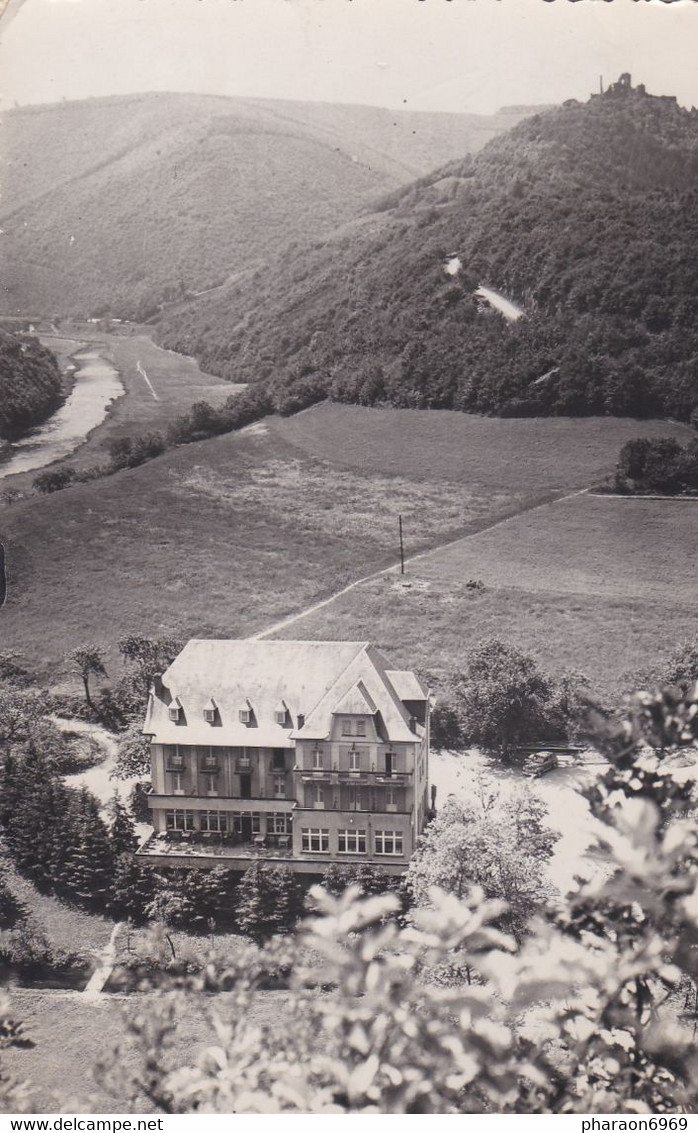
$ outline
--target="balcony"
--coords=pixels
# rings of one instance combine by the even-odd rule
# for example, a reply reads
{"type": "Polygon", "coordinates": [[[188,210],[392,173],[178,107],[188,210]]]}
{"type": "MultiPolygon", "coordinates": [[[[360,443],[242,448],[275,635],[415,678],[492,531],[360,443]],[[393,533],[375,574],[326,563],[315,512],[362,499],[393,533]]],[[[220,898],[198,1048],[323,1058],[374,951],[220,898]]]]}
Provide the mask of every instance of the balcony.
{"type": "Polygon", "coordinates": [[[392,785],[408,784],[414,774],[410,771],[402,772],[394,771],[389,773],[384,770],[351,770],[347,768],[340,770],[336,768],[332,770],[326,769],[302,768],[295,765],[294,773],[300,775],[302,781],[323,781],[336,784],[340,782],[358,785],[374,785],[386,783],[392,785]]]}
{"type": "Polygon", "coordinates": [[[217,773],[220,769],[218,759],[215,757],[204,757],[201,762],[200,767],[201,771],[211,773],[217,773]]]}
{"type": "Polygon", "coordinates": [[[221,860],[222,865],[226,859],[240,859],[251,861],[268,858],[287,860],[292,858],[292,839],[290,835],[279,835],[255,836],[252,842],[243,841],[240,836],[233,833],[209,833],[195,830],[186,832],[172,831],[153,834],[138,850],[138,857],[212,857],[221,860]]]}
{"type": "Polygon", "coordinates": [[[166,761],[166,771],[171,772],[177,772],[185,770],[185,760],[183,756],[178,756],[170,755],[166,761]]]}
{"type": "Polygon", "coordinates": [[[290,812],[296,804],[295,798],[276,798],[271,796],[244,798],[219,794],[215,795],[202,794],[198,795],[184,794],[180,795],[166,794],[158,794],[153,792],[148,795],[148,804],[150,809],[162,810],[166,809],[217,810],[229,812],[290,812]]]}

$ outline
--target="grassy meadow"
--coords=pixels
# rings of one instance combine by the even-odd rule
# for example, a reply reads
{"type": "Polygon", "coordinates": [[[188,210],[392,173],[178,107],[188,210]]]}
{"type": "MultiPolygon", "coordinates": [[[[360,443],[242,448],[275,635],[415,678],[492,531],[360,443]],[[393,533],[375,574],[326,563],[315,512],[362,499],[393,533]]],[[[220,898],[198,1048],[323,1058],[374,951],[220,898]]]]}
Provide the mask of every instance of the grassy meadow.
{"type": "Polygon", "coordinates": [[[442,410],[420,410],[364,407],[326,402],[292,417],[273,419],[269,424],[276,433],[310,457],[365,472],[406,476],[413,480],[457,482],[488,491],[508,489],[525,492],[581,489],[606,476],[615,466],[619,450],[626,441],[638,436],[691,436],[689,427],[666,421],[640,421],[628,418],[600,417],[495,418],[442,410]]]}
{"type": "Polygon", "coordinates": [[[9,592],[3,612],[3,648],[14,649],[47,672],[54,672],[70,649],[89,640],[108,646],[129,631],[244,637],[337,590],[358,577],[393,563],[398,555],[397,514],[402,514],[410,547],[424,549],[528,505],[529,497],[510,486],[493,493],[452,486],[445,493],[438,476],[430,483],[386,475],[364,474],[306,458],[262,423],[248,431],[173,450],[142,467],[68,489],[48,497],[33,497],[0,510],[0,535],[7,552],[9,592]]]}
{"type": "MultiPolygon", "coordinates": [[[[3,1050],[3,1070],[17,1079],[28,1082],[29,1112],[48,1113],[115,1113],[152,1112],[152,1104],[142,1095],[135,1106],[101,1074],[94,1074],[95,1063],[102,1058],[127,1073],[138,1068],[138,1059],[126,1030],[126,1017],[147,1014],[149,995],[139,994],[128,998],[107,994],[90,1001],[82,993],[28,989],[13,989],[12,1000],[17,1018],[23,1022],[25,1033],[36,1045],[28,1050],[3,1050]],[[110,1052],[119,1044],[118,1063],[110,1058],[110,1052]]],[[[215,1032],[207,1016],[195,1008],[178,1018],[171,1055],[171,1067],[189,1064],[206,1046],[215,1044],[215,1032]]],[[[263,1026],[277,1026],[292,1022],[288,992],[268,991],[258,996],[246,1015],[251,1022],[263,1026]]],[[[219,993],[215,1000],[217,1012],[225,1019],[226,1005],[234,1003],[234,993],[219,993]]]]}
{"type": "MultiPolygon", "coordinates": [[[[172,450],[145,466],[44,497],[33,497],[0,510],[0,535],[7,550],[9,593],[2,615],[4,649],[14,649],[49,678],[61,676],[68,650],[91,640],[106,648],[111,673],[116,639],[131,631],[206,636],[247,636],[294,614],[355,581],[397,563],[397,517],[402,514],[407,556],[442,547],[409,565],[410,590],[397,586],[393,575],[376,578],[288,628],[286,636],[370,638],[403,663],[436,671],[451,667],[471,640],[494,632],[538,653],[544,663],[586,669],[604,684],[616,687],[624,673],[646,662],[648,650],[666,650],[695,628],[690,565],[695,560],[698,512],[687,504],[589,497],[557,498],[609,473],[626,438],[672,430],[666,423],[602,419],[493,420],[451,413],[322,405],[290,419],[271,418],[236,434],[172,450]],[[485,592],[473,592],[464,585],[470,577],[483,580],[485,592]]],[[[174,412],[203,394],[187,383],[192,362],[164,353],[138,337],[113,339],[121,360],[141,358],[156,389],[172,389],[168,408],[153,399],[139,375],[110,422],[109,428],[150,427],[140,413],[174,412]]]]}
{"type": "Polygon", "coordinates": [[[409,561],[404,579],[392,572],[366,582],[316,614],[312,614],[282,632],[284,637],[370,637],[401,664],[414,664],[438,677],[459,667],[470,645],[481,637],[498,636],[534,653],[544,669],[576,669],[586,673],[599,693],[614,697],[632,687],[633,674],[671,651],[676,643],[698,635],[698,610],[695,599],[695,563],[698,559],[698,505],[689,501],[660,501],[585,495],[561,499],[522,513],[479,533],[409,561]],[[466,584],[469,579],[482,580],[485,590],[471,590],[466,584]]]}

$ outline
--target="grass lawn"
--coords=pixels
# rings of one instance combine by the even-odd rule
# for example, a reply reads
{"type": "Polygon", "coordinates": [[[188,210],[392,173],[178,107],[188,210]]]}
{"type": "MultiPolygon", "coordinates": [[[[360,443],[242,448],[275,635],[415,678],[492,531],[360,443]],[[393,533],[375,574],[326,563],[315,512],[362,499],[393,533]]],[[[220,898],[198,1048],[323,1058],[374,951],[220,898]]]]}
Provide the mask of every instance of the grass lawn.
{"type": "Polygon", "coordinates": [[[4,849],[0,848],[0,874],[18,902],[56,948],[69,952],[81,951],[88,955],[96,955],[107,945],[114,924],[110,919],[83,911],[52,896],[40,893],[32,882],[18,874],[4,849]]]}
{"type": "Polygon", "coordinates": [[[578,497],[530,512],[441,551],[432,552],[409,565],[404,586],[393,572],[367,582],[275,636],[360,639],[368,636],[399,665],[417,666],[439,678],[462,666],[469,647],[480,638],[497,636],[535,655],[544,670],[576,669],[587,673],[598,693],[614,697],[632,687],[632,673],[669,653],[678,642],[698,635],[698,613],[691,566],[698,552],[698,506],[578,497]],[[487,589],[475,592],[465,585],[469,577],[482,578],[487,589]]]}
{"type": "Polygon", "coordinates": [[[472,575],[494,588],[516,587],[529,592],[546,591],[595,598],[643,599],[646,603],[696,604],[696,564],[698,560],[698,501],[651,500],[584,495],[555,502],[513,518],[495,528],[424,557],[418,564],[420,576],[428,581],[450,584],[472,575]]]}
{"type": "MultiPolygon", "coordinates": [[[[114,642],[129,631],[187,636],[247,636],[398,560],[397,517],[402,514],[408,556],[469,534],[470,538],[409,564],[413,590],[395,589],[395,578],[378,578],[292,626],[285,636],[375,639],[401,664],[447,669],[474,638],[496,633],[533,650],[546,665],[585,668],[600,682],[617,686],[624,672],[646,662],[648,650],[666,650],[696,627],[690,567],[698,549],[696,505],[583,496],[527,511],[612,469],[620,444],[634,433],[671,431],[666,423],[596,419],[496,420],[443,412],[368,409],[326,404],[290,419],[268,419],[245,431],[171,451],[142,467],[45,497],[34,497],[0,510],[0,535],[7,553],[9,593],[3,612],[3,645],[55,678],[69,649],[92,640],[106,648],[111,676],[117,675],[114,642]],[[463,585],[469,577],[483,579],[487,591],[475,594],[463,585]],[[489,523],[514,516],[488,532],[489,523]]],[[[138,335],[109,340],[132,361],[140,357],[159,388],[148,347],[164,364],[172,357],[179,398],[188,387],[184,360],[160,351],[138,335]]],[[[139,377],[142,402],[153,414],[160,411],[139,377]]]]}
{"type": "MultiPolygon", "coordinates": [[[[124,1013],[140,1014],[148,1011],[148,994],[126,998],[105,995],[90,1001],[80,993],[14,989],[11,995],[16,1017],[23,1023],[26,1035],[37,1045],[27,1050],[3,1051],[3,1068],[17,1079],[29,1081],[30,1112],[107,1113],[151,1112],[152,1106],[143,1096],[135,1105],[93,1073],[94,1064],[101,1057],[107,1058],[116,1043],[120,1045],[118,1065],[127,1072],[137,1066],[137,1057],[124,1026],[124,1013]]],[[[204,1047],[215,1042],[215,1036],[205,1012],[213,1006],[213,1000],[206,1000],[204,1011],[193,1000],[189,1011],[178,1016],[171,1066],[189,1064],[204,1047]]],[[[292,1023],[288,992],[259,993],[247,1017],[252,1024],[275,1026],[292,1023]]],[[[227,1006],[235,1001],[233,992],[215,996],[215,1008],[224,1018],[227,1006]]]]}
{"type": "Polygon", "coordinates": [[[444,491],[438,478],[427,484],[402,477],[361,473],[308,459],[262,424],[246,432],[176,449],[142,467],[45,497],[35,497],[0,510],[0,536],[6,548],[10,592],[3,613],[3,644],[51,673],[73,646],[92,640],[108,647],[128,631],[207,636],[245,636],[397,559],[397,512],[403,515],[408,551],[432,546],[526,505],[529,497],[511,487],[477,492],[465,485],[444,491]]]}
{"type": "Polygon", "coordinates": [[[689,427],[665,421],[645,421],[623,418],[549,418],[515,419],[489,418],[443,410],[426,411],[368,408],[326,402],[290,418],[275,419],[270,425],[282,438],[310,456],[343,467],[410,477],[418,481],[447,481],[469,485],[474,491],[511,489],[527,493],[547,489],[569,490],[588,486],[614,469],[622,445],[631,438],[673,435],[684,439],[693,434],[689,427]]]}

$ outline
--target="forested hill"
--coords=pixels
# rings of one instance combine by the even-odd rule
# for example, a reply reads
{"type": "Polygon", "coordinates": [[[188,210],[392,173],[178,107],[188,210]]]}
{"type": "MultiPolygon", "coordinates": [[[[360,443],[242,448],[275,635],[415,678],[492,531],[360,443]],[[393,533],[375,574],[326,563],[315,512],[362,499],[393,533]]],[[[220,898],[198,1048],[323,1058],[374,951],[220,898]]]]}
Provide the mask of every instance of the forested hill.
{"type": "Polygon", "coordinates": [[[689,417],[698,404],[696,316],[698,305],[697,216],[698,114],[680,109],[672,99],[653,97],[620,83],[601,96],[534,115],[488,144],[479,154],[456,161],[386,197],[379,208],[328,238],[286,253],[261,273],[190,306],[160,328],[165,344],[195,354],[206,368],[238,381],[272,380],[278,391],[277,404],[292,406],[328,390],[337,398],[366,403],[451,407],[498,414],[603,413],[689,417]],[[524,307],[525,316],[509,324],[473,294],[480,283],[500,291],[524,307]]]}
{"type": "Polygon", "coordinates": [[[45,419],[60,405],[63,398],[61,377],[55,357],[33,337],[17,336],[0,330],[0,440],[14,439],[45,419]]]}
{"type": "Polygon", "coordinates": [[[123,96],[16,109],[2,115],[3,195],[0,207],[3,247],[3,286],[0,303],[5,313],[107,315],[141,320],[157,312],[158,306],[217,285],[230,275],[261,263],[293,237],[303,241],[327,233],[376,196],[466,151],[477,149],[524,115],[516,109],[493,116],[396,112],[371,107],[319,105],[166,93],[123,96]]]}

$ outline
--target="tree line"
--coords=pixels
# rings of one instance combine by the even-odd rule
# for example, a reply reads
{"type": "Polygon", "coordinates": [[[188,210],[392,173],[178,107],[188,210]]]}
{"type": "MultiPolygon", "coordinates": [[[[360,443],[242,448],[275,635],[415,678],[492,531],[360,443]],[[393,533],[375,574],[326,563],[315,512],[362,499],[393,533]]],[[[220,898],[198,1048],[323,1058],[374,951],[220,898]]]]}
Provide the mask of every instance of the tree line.
{"type": "Polygon", "coordinates": [[[16,439],[51,415],[62,403],[64,395],[60,371],[54,355],[33,336],[12,334],[0,329],[0,441],[16,439]]]}
{"type": "Polygon", "coordinates": [[[637,438],[629,441],[621,448],[614,478],[614,490],[623,494],[660,494],[667,495],[694,494],[698,492],[698,436],[682,444],[674,437],[653,438],[637,438]]]}

